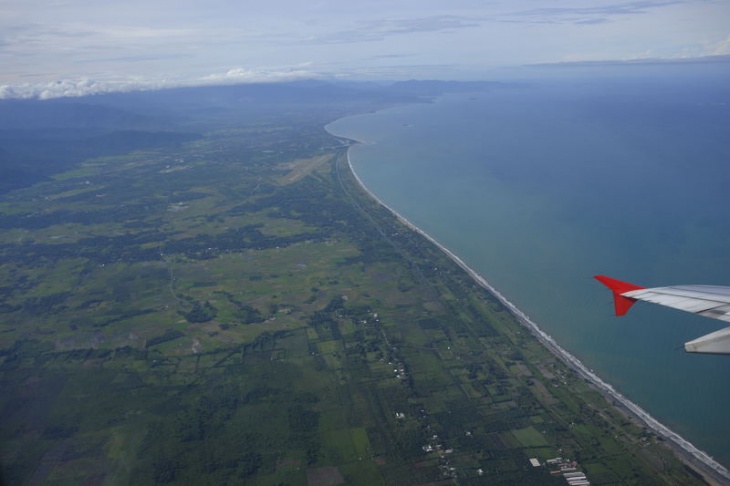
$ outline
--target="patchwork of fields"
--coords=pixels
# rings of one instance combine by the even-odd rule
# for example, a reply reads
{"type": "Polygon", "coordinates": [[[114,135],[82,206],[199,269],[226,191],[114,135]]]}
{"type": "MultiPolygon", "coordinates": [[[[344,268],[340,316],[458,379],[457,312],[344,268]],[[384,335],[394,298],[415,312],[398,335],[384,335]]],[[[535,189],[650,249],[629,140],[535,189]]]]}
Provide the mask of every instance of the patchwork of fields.
{"type": "Polygon", "coordinates": [[[560,457],[576,460],[593,484],[691,484],[696,480],[653,435],[636,427],[544,348],[494,299],[436,248],[362,193],[345,162],[348,143],[323,131],[327,113],[307,118],[277,118],[212,129],[175,146],[90,158],[44,182],[7,192],[0,201],[0,387],[0,465],[7,484],[156,484],[160,483],[247,484],[564,484],[566,480],[530,463],[560,457]]]}

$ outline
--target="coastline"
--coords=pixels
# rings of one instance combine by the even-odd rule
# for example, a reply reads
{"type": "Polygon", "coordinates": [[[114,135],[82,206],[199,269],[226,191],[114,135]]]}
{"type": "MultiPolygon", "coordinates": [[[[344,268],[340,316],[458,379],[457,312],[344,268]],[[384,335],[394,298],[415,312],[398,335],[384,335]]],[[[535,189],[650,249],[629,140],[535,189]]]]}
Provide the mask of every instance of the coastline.
{"type": "Polygon", "coordinates": [[[642,408],[624,396],[583,364],[579,359],[563,348],[548,334],[543,331],[539,326],[484,278],[466,264],[462,259],[385,203],[367,188],[355,171],[350,158],[350,150],[354,145],[374,143],[334,134],[325,125],[325,130],[332,135],[352,142],[347,149],[347,160],[348,168],[361,188],[375,201],[389,211],[402,223],[425,238],[446,254],[454,262],[467,272],[474,281],[489,292],[554,355],[572,369],[593,386],[618,409],[640,425],[648,428],[662,438],[684,464],[696,470],[711,484],[730,484],[730,471],[706,453],[657,420],[642,408]]]}

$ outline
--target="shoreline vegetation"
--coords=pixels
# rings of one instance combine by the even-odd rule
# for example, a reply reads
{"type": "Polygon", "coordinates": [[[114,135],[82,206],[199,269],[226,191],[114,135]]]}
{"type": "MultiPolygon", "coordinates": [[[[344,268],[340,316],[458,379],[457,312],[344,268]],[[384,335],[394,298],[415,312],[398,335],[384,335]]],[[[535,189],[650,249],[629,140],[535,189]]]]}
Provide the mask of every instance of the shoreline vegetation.
{"type": "Polygon", "coordinates": [[[375,195],[362,181],[353,167],[350,157],[350,149],[359,144],[367,144],[374,143],[338,135],[325,128],[329,134],[350,141],[346,157],[348,168],[362,190],[380,205],[389,211],[403,224],[426,239],[438,248],[460,267],[470,275],[472,279],[496,298],[500,303],[506,307],[517,321],[526,328],[554,355],[592,385],[611,403],[619,410],[639,424],[648,427],[654,432],[668,441],[669,445],[686,465],[699,469],[706,480],[722,484],[730,480],[730,472],[706,453],[660,422],[639,406],[623,395],[586,366],[575,356],[563,348],[533,320],[510,301],[482,276],[469,266],[459,257],[433,237],[415,225],[375,195]]]}

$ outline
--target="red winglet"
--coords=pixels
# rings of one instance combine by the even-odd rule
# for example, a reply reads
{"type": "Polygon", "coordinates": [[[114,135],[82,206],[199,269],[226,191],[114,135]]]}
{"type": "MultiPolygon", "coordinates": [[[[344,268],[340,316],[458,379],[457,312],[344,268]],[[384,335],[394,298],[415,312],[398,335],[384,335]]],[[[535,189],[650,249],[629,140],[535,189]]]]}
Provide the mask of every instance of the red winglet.
{"type": "Polygon", "coordinates": [[[646,288],[640,286],[601,275],[598,275],[593,277],[609,288],[613,292],[615,312],[617,316],[622,316],[626,314],[631,307],[637,300],[621,295],[626,292],[646,288]]]}

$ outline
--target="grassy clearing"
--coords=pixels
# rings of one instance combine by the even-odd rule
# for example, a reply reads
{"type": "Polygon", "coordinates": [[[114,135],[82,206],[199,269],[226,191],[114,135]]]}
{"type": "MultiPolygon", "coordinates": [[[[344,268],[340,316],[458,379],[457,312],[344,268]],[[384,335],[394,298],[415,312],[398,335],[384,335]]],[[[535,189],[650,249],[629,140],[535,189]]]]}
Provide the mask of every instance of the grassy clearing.
{"type": "Polygon", "coordinates": [[[525,428],[512,431],[512,432],[515,437],[523,447],[536,447],[547,446],[548,444],[543,435],[532,426],[530,426],[525,428]]]}

